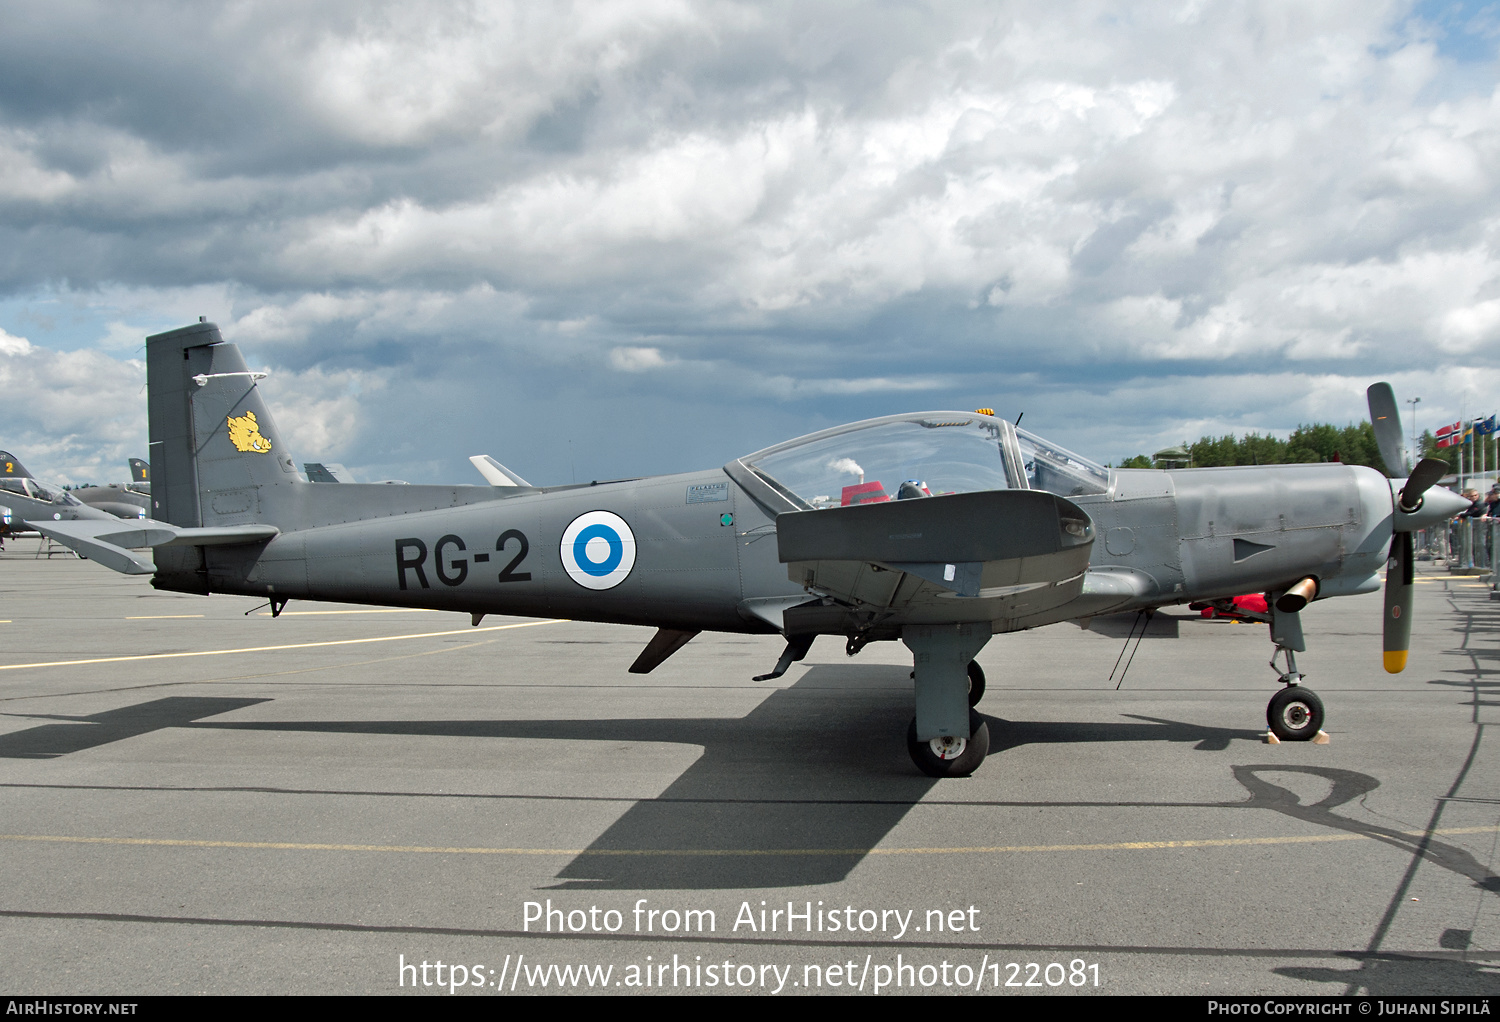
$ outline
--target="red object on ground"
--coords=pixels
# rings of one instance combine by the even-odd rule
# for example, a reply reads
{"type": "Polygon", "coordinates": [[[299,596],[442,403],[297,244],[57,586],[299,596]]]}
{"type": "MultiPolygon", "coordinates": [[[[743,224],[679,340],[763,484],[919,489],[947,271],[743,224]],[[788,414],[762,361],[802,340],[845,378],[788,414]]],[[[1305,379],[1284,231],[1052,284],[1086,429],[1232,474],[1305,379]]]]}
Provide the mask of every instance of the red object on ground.
{"type": "Polygon", "coordinates": [[[1234,597],[1229,601],[1233,610],[1221,610],[1212,605],[1204,606],[1200,612],[1202,617],[1209,618],[1223,617],[1230,618],[1240,618],[1240,614],[1253,614],[1264,615],[1269,613],[1269,606],[1263,594],[1247,594],[1234,597]]]}
{"type": "Polygon", "coordinates": [[[872,481],[851,486],[843,487],[841,495],[841,506],[848,506],[856,504],[885,502],[891,499],[879,481],[872,481]]]}

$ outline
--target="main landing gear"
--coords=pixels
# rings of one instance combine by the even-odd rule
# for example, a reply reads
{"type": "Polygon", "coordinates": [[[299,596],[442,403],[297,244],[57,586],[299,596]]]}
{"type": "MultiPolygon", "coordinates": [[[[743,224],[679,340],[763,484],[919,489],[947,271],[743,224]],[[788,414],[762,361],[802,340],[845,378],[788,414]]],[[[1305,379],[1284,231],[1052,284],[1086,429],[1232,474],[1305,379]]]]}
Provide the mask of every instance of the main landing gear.
{"type": "Polygon", "coordinates": [[[971,710],[969,714],[969,737],[947,736],[921,741],[917,736],[917,721],[914,717],[909,727],[907,737],[908,751],[914,763],[923,773],[935,778],[968,776],[982,763],[988,754],[990,739],[987,722],[978,712],[971,710]]]}
{"type": "Polygon", "coordinates": [[[1275,649],[1270,662],[1284,688],[1271,698],[1267,707],[1267,723],[1271,734],[1280,741],[1306,741],[1315,739],[1320,732],[1324,721],[1324,707],[1319,697],[1301,684],[1302,678],[1296,667],[1294,651],[1306,651],[1299,613],[1282,611],[1271,601],[1271,634],[1275,649]],[[1277,662],[1278,656],[1284,656],[1285,668],[1280,667],[1277,662]]]}
{"type": "Polygon", "coordinates": [[[968,776],[983,762],[989,751],[989,734],[986,719],[973,709],[985,692],[985,676],[974,657],[990,638],[991,632],[988,622],[951,625],[906,626],[901,639],[913,651],[916,713],[907,731],[908,750],[915,765],[926,775],[939,778],[968,776]]]}
{"type": "MultiPolygon", "coordinates": [[[[982,667],[975,661],[971,660],[967,666],[967,676],[969,685],[968,700],[970,707],[977,706],[986,691],[986,680],[982,667]]],[[[916,674],[915,669],[911,672],[911,677],[915,679],[916,674]]]]}
{"type": "Polygon", "coordinates": [[[967,675],[969,683],[968,700],[970,707],[977,706],[984,695],[986,688],[986,679],[983,671],[976,661],[971,660],[967,666],[967,675]]]}
{"type": "MultiPolygon", "coordinates": [[[[904,627],[900,639],[914,652],[913,674],[916,712],[907,732],[908,751],[915,765],[926,775],[939,778],[968,776],[985,760],[989,749],[989,733],[986,719],[973,709],[985,695],[986,683],[984,672],[973,658],[992,636],[989,622],[904,627]]],[[[772,672],[754,678],[761,682],[781,677],[791,664],[805,658],[815,635],[788,636],[788,644],[772,672]]],[[[871,641],[866,635],[852,635],[846,645],[846,653],[852,657],[871,641]]]]}

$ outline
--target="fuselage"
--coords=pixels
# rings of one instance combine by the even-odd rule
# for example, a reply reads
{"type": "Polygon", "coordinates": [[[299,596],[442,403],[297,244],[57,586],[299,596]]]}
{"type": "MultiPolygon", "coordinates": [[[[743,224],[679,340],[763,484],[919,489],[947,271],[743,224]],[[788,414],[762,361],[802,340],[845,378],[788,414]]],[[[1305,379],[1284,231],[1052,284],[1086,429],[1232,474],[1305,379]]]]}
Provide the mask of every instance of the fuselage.
{"type": "MultiPolygon", "coordinates": [[[[404,486],[310,483],[301,478],[241,352],[205,323],[147,338],[152,518],[170,525],[155,541],[153,585],[172,590],[605,621],[681,630],[847,634],[865,641],[899,637],[904,627],[970,623],[1003,632],[1102,613],[1286,587],[1312,575],[1324,595],[1361,591],[1372,584],[1391,538],[1393,506],[1391,487],[1374,471],[1340,464],[1167,471],[1112,471],[986,412],[935,411],[882,417],[816,432],[700,472],[568,486],[404,486]],[[788,514],[805,524],[839,523],[825,540],[784,550],[777,528],[788,514]],[[832,540],[863,535],[868,552],[832,540]]],[[[120,550],[122,571],[136,564],[120,550]]]]}
{"type": "MultiPolygon", "coordinates": [[[[551,489],[510,490],[485,487],[288,486],[281,497],[302,504],[296,516],[318,524],[284,533],[263,546],[206,548],[201,562],[175,574],[158,570],[159,587],[498,614],[551,616],[698,630],[765,632],[780,630],[775,610],[814,597],[792,580],[777,555],[775,515],[719,468],[701,472],[551,489]],[[634,563],[624,580],[606,589],[582,588],[566,569],[563,535],[572,521],[599,509],[621,517],[634,535],[634,563]]],[[[1094,537],[1085,587],[1076,600],[1038,615],[994,619],[996,632],[1100,614],[1275,589],[1309,575],[1318,578],[1322,597],[1373,590],[1391,538],[1392,500],[1388,482],[1372,469],[1336,464],[1287,466],[1172,470],[1114,470],[1105,492],[1069,497],[1093,521],[1094,537]]],[[[220,516],[223,523],[266,517],[247,503],[241,514],[220,516]]],[[[832,616],[820,630],[847,631],[847,623],[832,616]]]]}

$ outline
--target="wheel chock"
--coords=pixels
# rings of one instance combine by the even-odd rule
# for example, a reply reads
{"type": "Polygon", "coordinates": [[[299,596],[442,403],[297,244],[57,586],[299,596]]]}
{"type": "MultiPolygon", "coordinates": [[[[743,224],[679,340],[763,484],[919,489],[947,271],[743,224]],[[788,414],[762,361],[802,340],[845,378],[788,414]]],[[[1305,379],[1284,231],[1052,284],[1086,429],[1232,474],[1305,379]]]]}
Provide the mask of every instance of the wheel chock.
{"type": "Polygon", "coordinates": [[[1268,731],[1265,735],[1262,736],[1263,740],[1266,744],[1281,744],[1280,739],[1273,733],[1268,731]]]}
{"type": "Polygon", "coordinates": [[[1312,744],[1325,745],[1330,743],[1330,737],[1324,730],[1319,730],[1312,740],[1312,744]]]}

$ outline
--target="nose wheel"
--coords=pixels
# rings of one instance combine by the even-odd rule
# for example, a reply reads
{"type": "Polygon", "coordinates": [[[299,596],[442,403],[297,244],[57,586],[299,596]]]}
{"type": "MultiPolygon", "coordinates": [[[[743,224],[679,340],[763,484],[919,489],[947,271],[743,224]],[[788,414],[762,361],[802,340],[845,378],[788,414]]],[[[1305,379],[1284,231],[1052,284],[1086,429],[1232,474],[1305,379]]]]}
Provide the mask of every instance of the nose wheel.
{"type": "Polygon", "coordinates": [[[1293,684],[1286,687],[1274,695],[1267,705],[1267,722],[1270,730],[1280,741],[1307,741],[1313,739],[1321,729],[1324,719],[1324,706],[1316,694],[1300,685],[1293,684]]]}

